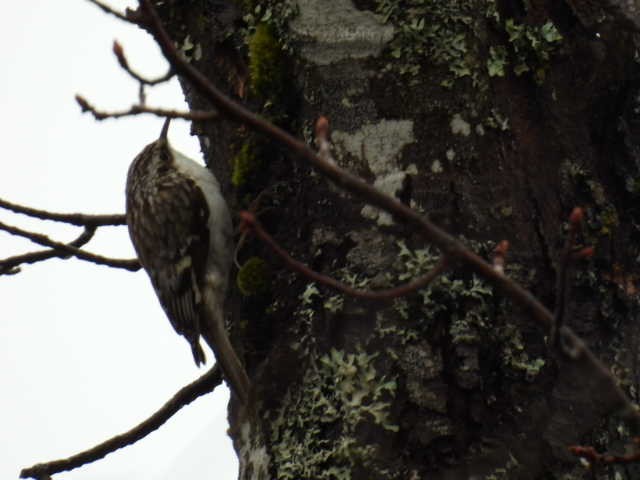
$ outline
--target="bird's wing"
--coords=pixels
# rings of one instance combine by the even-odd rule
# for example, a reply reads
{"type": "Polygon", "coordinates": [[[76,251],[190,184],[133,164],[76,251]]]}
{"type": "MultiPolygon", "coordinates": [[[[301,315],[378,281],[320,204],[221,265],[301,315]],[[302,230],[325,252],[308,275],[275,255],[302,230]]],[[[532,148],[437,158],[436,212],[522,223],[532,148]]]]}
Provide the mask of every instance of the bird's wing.
{"type": "Polygon", "coordinates": [[[206,200],[202,192],[195,182],[176,170],[173,170],[157,180],[156,185],[157,190],[151,195],[142,195],[137,198],[139,206],[130,206],[127,210],[132,212],[132,238],[142,264],[148,272],[157,295],[175,330],[180,334],[186,337],[191,345],[197,364],[205,360],[199,346],[200,328],[199,305],[203,299],[199,287],[205,274],[209,244],[209,231],[207,223],[209,212],[206,200]]]}

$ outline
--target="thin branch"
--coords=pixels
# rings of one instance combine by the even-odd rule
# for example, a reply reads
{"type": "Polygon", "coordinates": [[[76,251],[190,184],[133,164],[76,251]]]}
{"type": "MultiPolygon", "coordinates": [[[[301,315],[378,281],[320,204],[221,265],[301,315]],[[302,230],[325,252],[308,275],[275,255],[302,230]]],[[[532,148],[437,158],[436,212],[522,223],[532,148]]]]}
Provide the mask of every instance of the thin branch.
{"type": "Polygon", "coordinates": [[[389,289],[376,291],[356,289],[331,277],[319,273],[291,257],[260,224],[252,213],[243,210],[240,214],[243,224],[240,228],[246,231],[253,231],[274,253],[280,257],[289,268],[314,281],[332,288],[352,297],[371,300],[390,300],[404,296],[427,286],[438,276],[446,270],[447,266],[446,258],[442,257],[428,273],[408,283],[389,289]]]}
{"type": "Polygon", "coordinates": [[[587,460],[592,464],[618,464],[635,463],[640,462],[640,439],[636,437],[633,440],[635,452],[625,455],[602,454],[597,452],[595,448],[591,446],[581,446],[577,445],[568,447],[568,450],[573,454],[587,460]]]}
{"type": "MultiPolygon", "coordinates": [[[[40,251],[30,252],[0,260],[0,275],[12,275],[18,273],[20,270],[19,266],[25,264],[31,264],[47,260],[51,258],[69,258],[69,256],[54,249],[49,249],[40,251]]],[[[74,240],[66,245],[68,246],[79,248],[89,242],[95,235],[96,227],[85,227],[84,231],[74,240]]]]}
{"type": "Polygon", "coordinates": [[[131,23],[137,23],[126,15],[113,9],[99,0],[87,0],[91,3],[99,8],[106,13],[114,16],[126,22],[131,23]]]}
{"type": "Polygon", "coordinates": [[[173,119],[178,118],[197,121],[209,121],[216,120],[220,117],[216,111],[203,111],[197,110],[185,112],[174,110],[149,107],[140,104],[132,105],[128,110],[109,112],[101,111],[97,109],[92,105],[82,96],[76,94],[75,99],[80,106],[83,112],[90,112],[96,120],[100,121],[111,118],[118,118],[143,114],[152,114],[160,117],[173,119]]]}
{"type": "Polygon", "coordinates": [[[114,437],[90,449],[64,459],[38,464],[22,470],[19,478],[31,478],[40,480],[57,473],[71,470],[100,459],[117,450],[132,444],[145,437],[161,426],[183,407],[200,397],[214,390],[223,381],[220,369],[216,363],[209,371],[193,382],[181,389],[154,414],[130,430],[114,437]]]}
{"type": "Polygon", "coordinates": [[[16,267],[25,263],[34,263],[52,258],[60,258],[65,259],[73,256],[80,259],[94,263],[134,271],[140,268],[138,259],[113,259],[88,252],[78,249],[89,241],[95,232],[96,228],[102,226],[115,226],[126,225],[126,219],[124,214],[98,215],[92,215],[80,213],[57,213],[16,204],[0,198],[0,207],[13,212],[44,220],[55,221],[72,225],[85,227],[85,231],[74,241],[67,243],[57,242],[41,234],[27,231],[0,222],[0,229],[12,234],[26,238],[38,244],[48,247],[48,250],[30,252],[0,260],[0,274],[13,274],[19,271],[16,267]]]}
{"type": "Polygon", "coordinates": [[[132,271],[136,271],[141,268],[137,259],[115,259],[88,252],[64,243],[57,242],[42,234],[31,232],[0,222],[0,230],[3,230],[13,235],[19,236],[30,240],[35,243],[57,250],[62,257],[71,255],[79,259],[98,264],[132,271]]]}
{"type": "Polygon", "coordinates": [[[36,218],[66,223],[78,226],[113,226],[126,225],[125,214],[92,215],[79,213],[56,213],[19,205],[0,198],[0,207],[14,212],[36,218]]]}
{"type": "Polygon", "coordinates": [[[584,215],[582,208],[575,207],[569,217],[569,227],[561,255],[557,281],[555,298],[556,304],[554,310],[554,320],[552,332],[550,338],[553,343],[557,340],[556,333],[563,325],[566,306],[568,302],[568,281],[572,259],[572,251],[574,247],[577,232],[584,215]]]}
{"type": "Polygon", "coordinates": [[[143,85],[151,86],[166,82],[172,78],[176,74],[171,67],[164,75],[154,79],[151,79],[144,77],[131,69],[125,54],[123,48],[119,42],[114,41],[113,46],[113,51],[117,59],[120,66],[133,78],[143,85]]]}

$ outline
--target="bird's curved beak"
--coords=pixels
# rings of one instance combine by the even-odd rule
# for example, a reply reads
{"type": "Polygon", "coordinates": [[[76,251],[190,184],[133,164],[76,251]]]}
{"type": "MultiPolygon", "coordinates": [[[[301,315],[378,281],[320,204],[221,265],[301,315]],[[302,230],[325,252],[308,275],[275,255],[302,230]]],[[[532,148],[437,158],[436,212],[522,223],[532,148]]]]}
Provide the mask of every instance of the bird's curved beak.
{"type": "Polygon", "coordinates": [[[159,139],[166,140],[167,140],[167,136],[169,127],[171,120],[171,118],[166,118],[164,123],[160,134],[159,139]]]}

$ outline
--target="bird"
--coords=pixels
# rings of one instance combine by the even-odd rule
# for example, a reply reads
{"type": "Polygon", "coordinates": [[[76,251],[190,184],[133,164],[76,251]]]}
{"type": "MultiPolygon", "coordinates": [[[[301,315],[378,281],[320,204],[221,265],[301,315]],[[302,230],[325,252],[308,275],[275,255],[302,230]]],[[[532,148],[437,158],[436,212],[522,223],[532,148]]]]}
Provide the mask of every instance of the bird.
{"type": "Polygon", "coordinates": [[[167,138],[170,121],[167,117],[158,139],[148,145],[135,157],[128,170],[126,185],[126,218],[129,234],[140,263],[148,275],[161,305],[175,331],[186,339],[190,345],[196,366],[201,366],[206,360],[200,341],[201,336],[212,349],[231,389],[243,404],[247,402],[249,387],[248,376],[229,340],[224,322],[224,303],[234,251],[232,222],[229,210],[216,178],[210,170],[172,148],[167,138]]]}

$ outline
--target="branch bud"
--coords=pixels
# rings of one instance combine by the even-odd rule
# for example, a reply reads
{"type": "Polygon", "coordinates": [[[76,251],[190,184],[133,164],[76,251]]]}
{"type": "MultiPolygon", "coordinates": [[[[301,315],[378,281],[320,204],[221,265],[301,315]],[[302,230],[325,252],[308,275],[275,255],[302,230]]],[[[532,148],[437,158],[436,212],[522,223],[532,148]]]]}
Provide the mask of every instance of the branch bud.
{"type": "Polygon", "coordinates": [[[315,129],[315,134],[316,138],[328,139],[329,129],[329,120],[324,116],[320,116],[316,122],[315,129]]]}
{"type": "Polygon", "coordinates": [[[569,221],[573,227],[575,227],[579,225],[582,221],[584,217],[584,213],[583,209],[579,207],[575,207],[571,213],[569,219],[569,221]]]}

